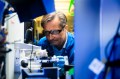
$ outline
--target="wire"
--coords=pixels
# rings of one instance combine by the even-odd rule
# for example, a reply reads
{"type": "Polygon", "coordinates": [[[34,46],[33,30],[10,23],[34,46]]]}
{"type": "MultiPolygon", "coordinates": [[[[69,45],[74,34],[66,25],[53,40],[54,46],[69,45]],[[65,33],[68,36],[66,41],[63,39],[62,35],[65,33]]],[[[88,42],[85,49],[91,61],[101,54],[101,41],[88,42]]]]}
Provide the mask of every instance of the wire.
{"type": "Polygon", "coordinates": [[[116,32],[114,36],[108,43],[106,47],[105,52],[107,59],[107,61],[110,61],[111,56],[114,49],[117,38],[119,36],[118,32],[119,33],[120,24],[120,20],[116,31],[116,32]],[[112,43],[110,53],[108,57],[107,56],[107,50],[111,43],[112,43]]]}
{"type": "Polygon", "coordinates": [[[113,37],[108,43],[106,46],[105,51],[105,56],[108,60],[109,55],[108,57],[108,51],[109,53],[108,49],[112,46],[113,42],[113,37]]]}
{"type": "Polygon", "coordinates": [[[33,45],[32,43],[32,48],[30,56],[30,70],[29,68],[30,72],[32,72],[31,65],[32,56],[33,50],[33,45]]]}
{"type": "Polygon", "coordinates": [[[32,28],[31,26],[32,30],[32,48],[30,58],[30,70],[29,68],[30,72],[32,72],[31,65],[32,56],[33,50],[34,38],[34,20],[32,20],[32,28]]]}
{"type": "Polygon", "coordinates": [[[105,68],[103,76],[103,79],[105,79],[109,65],[109,64],[111,61],[110,60],[112,56],[113,52],[114,48],[115,50],[115,46],[118,36],[119,36],[118,31],[119,33],[120,24],[120,20],[116,31],[116,32],[114,36],[108,43],[105,50],[105,54],[107,59],[107,62],[105,64],[105,68]],[[109,55],[107,57],[107,49],[109,48],[110,44],[112,44],[111,47],[109,55]]]}

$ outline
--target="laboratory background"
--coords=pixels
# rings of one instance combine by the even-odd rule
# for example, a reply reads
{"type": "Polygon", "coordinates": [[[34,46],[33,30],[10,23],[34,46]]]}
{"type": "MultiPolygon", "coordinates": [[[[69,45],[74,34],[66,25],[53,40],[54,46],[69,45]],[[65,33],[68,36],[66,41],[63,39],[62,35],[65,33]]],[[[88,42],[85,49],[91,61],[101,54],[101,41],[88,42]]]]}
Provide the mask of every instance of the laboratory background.
{"type": "MultiPolygon", "coordinates": [[[[120,70],[120,0],[0,0],[0,79],[120,79],[120,74],[119,76],[120,70]],[[72,34],[73,34],[74,38],[70,44],[74,43],[74,64],[69,64],[69,58],[66,56],[49,56],[47,51],[42,49],[42,47],[38,45],[40,39],[45,37],[44,29],[41,25],[41,21],[45,14],[46,15],[51,13],[53,12],[61,12],[65,14],[67,20],[67,24],[65,25],[68,25],[65,29],[72,34]],[[61,78],[61,74],[65,76],[61,78]]],[[[60,31],[58,30],[52,30],[50,31],[45,31],[51,35],[56,31],[60,33],[60,31]]]]}

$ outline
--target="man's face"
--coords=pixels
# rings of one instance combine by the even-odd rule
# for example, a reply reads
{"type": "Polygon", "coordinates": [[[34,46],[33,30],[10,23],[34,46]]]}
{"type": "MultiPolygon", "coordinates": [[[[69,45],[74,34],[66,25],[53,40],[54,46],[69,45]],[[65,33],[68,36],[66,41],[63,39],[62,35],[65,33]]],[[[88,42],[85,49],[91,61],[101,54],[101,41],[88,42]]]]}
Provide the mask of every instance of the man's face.
{"type": "Polygon", "coordinates": [[[62,47],[66,39],[66,33],[65,29],[59,26],[59,22],[60,23],[58,18],[56,17],[57,18],[53,18],[55,19],[51,21],[46,24],[45,24],[44,28],[44,32],[49,42],[53,45],[58,47],[62,47]]]}

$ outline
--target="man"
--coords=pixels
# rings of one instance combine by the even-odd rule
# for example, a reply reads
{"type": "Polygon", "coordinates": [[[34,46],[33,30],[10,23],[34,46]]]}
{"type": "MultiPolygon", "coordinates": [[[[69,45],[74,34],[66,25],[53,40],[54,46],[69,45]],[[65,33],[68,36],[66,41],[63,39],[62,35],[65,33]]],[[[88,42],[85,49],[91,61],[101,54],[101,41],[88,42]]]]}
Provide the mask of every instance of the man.
{"type": "Polygon", "coordinates": [[[52,13],[51,13],[47,15],[43,16],[42,20],[41,21],[41,26],[42,26],[44,30],[43,31],[45,35],[45,37],[41,38],[38,43],[38,45],[42,47],[42,49],[46,49],[48,53],[48,56],[54,56],[52,55],[61,56],[68,56],[68,58],[69,64],[73,65],[74,63],[73,64],[74,58],[74,38],[73,34],[72,34],[65,29],[65,27],[69,26],[67,24],[67,19],[65,15],[63,13],[59,12],[54,12],[52,13]]]}

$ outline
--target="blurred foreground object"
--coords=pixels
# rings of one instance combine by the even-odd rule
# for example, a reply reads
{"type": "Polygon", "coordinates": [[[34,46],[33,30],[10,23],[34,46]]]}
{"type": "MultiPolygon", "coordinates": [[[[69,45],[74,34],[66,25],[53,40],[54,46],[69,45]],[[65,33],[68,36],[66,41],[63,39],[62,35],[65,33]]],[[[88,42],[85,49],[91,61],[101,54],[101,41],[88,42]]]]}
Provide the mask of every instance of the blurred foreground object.
{"type": "Polygon", "coordinates": [[[32,19],[33,19],[39,16],[47,14],[51,12],[55,11],[54,2],[54,0],[49,0],[49,4],[48,5],[48,0],[7,0],[8,2],[9,3],[13,6],[19,17],[20,21],[20,22],[24,22],[29,20],[32,19]]]}
{"type": "Polygon", "coordinates": [[[5,54],[11,51],[11,49],[6,48],[6,36],[8,33],[6,29],[4,28],[2,29],[0,29],[0,56],[5,54]]]}
{"type": "Polygon", "coordinates": [[[5,3],[4,1],[0,0],[0,28],[2,24],[2,22],[3,16],[5,3]]]}

